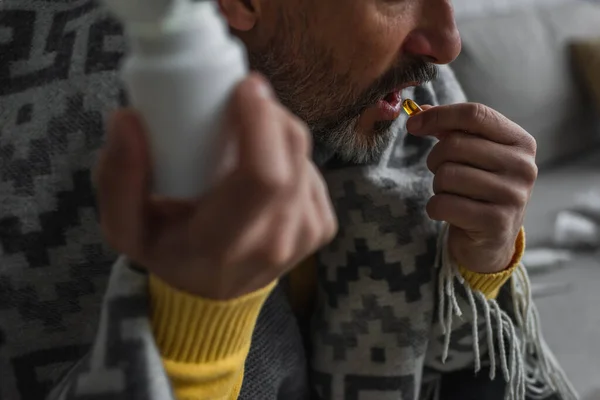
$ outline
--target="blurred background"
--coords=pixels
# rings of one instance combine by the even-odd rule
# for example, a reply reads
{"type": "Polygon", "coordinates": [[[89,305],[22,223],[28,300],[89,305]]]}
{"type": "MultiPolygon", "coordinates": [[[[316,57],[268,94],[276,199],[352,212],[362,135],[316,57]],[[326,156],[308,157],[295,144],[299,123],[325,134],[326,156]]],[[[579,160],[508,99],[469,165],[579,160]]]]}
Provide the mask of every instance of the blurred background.
{"type": "Polygon", "coordinates": [[[543,330],[547,340],[584,400],[600,400],[600,240],[600,0],[453,0],[463,41],[463,53],[453,64],[453,68],[470,101],[483,103],[501,112],[524,127],[537,139],[540,176],[531,201],[525,225],[528,239],[528,248],[525,259],[533,283],[533,293],[540,311],[543,330]]]}

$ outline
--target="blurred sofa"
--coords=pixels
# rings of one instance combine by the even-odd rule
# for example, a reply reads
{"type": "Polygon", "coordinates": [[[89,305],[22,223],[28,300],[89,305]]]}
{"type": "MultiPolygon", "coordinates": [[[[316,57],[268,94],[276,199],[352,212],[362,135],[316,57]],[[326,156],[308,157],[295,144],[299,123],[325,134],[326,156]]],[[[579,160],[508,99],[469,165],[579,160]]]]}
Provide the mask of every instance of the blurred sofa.
{"type": "MultiPolygon", "coordinates": [[[[571,49],[572,43],[600,37],[600,2],[575,0],[455,0],[455,10],[463,41],[463,52],[452,66],[470,101],[481,102],[503,113],[529,131],[537,139],[540,176],[530,203],[526,223],[529,249],[551,241],[557,212],[571,206],[576,195],[593,187],[600,189],[600,103],[592,96],[593,90],[574,62],[571,49]]],[[[600,254],[581,254],[564,269],[532,278],[534,284],[570,282],[572,290],[537,300],[546,339],[584,399],[600,400],[600,258],[600,254]]],[[[600,81],[600,64],[596,73],[600,81]]]]}

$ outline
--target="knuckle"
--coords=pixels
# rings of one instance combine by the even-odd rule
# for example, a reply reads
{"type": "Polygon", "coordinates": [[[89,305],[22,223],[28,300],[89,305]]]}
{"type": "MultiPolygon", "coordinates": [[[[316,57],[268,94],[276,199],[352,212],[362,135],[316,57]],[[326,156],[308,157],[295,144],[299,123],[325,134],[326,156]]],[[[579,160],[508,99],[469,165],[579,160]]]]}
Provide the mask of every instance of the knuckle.
{"type": "Polygon", "coordinates": [[[326,216],[323,228],[323,233],[322,237],[321,244],[326,244],[333,240],[337,234],[339,228],[338,221],[336,215],[331,211],[326,212],[326,216]]]}
{"type": "Polygon", "coordinates": [[[510,219],[506,212],[502,208],[498,206],[491,206],[486,216],[487,223],[490,228],[499,235],[503,235],[509,228],[510,223],[510,219]]]}
{"type": "Polygon", "coordinates": [[[527,204],[529,198],[529,194],[527,190],[521,188],[515,187],[507,191],[507,196],[510,203],[517,206],[521,207],[527,204]]]}
{"type": "Polygon", "coordinates": [[[291,126],[288,132],[289,137],[291,141],[292,148],[296,154],[300,154],[304,155],[309,153],[312,149],[312,137],[308,128],[306,124],[295,117],[291,120],[291,126]]]}
{"type": "Polygon", "coordinates": [[[527,133],[526,132],[522,139],[523,141],[523,147],[527,150],[529,154],[534,155],[537,153],[537,141],[531,134],[527,133]]]}
{"type": "Polygon", "coordinates": [[[317,248],[323,244],[322,241],[325,235],[326,231],[326,223],[318,218],[313,217],[308,219],[305,223],[306,223],[305,232],[304,236],[309,243],[313,244],[313,247],[317,248]]]}
{"type": "Polygon", "coordinates": [[[261,251],[260,256],[261,261],[265,263],[269,267],[278,269],[287,266],[293,258],[293,254],[291,246],[289,246],[283,238],[274,241],[268,245],[261,251]]]}
{"type": "Polygon", "coordinates": [[[277,105],[275,102],[265,98],[253,98],[249,101],[247,92],[246,82],[242,82],[234,91],[231,97],[228,109],[228,118],[238,123],[251,119],[257,120],[266,119],[272,119],[276,111],[277,105]]]}
{"type": "Polygon", "coordinates": [[[426,211],[428,216],[433,220],[441,220],[441,216],[440,212],[442,203],[441,198],[442,197],[437,196],[433,196],[428,202],[426,206],[426,211]]]}
{"type": "Polygon", "coordinates": [[[528,183],[532,185],[536,182],[538,177],[539,171],[537,164],[533,160],[528,163],[528,168],[525,169],[525,173],[526,173],[525,177],[527,182],[528,183]]]}
{"type": "Polygon", "coordinates": [[[267,194],[287,193],[293,189],[294,185],[292,180],[286,174],[280,170],[278,171],[267,171],[260,173],[254,173],[254,186],[260,191],[267,194]]]}
{"type": "Polygon", "coordinates": [[[250,190],[257,194],[270,196],[288,193],[295,188],[294,180],[290,171],[285,168],[270,168],[268,169],[263,168],[259,169],[243,171],[244,175],[243,180],[250,190]]]}
{"type": "Polygon", "coordinates": [[[232,95],[232,100],[237,102],[241,100],[246,101],[250,97],[260,97],[255,95],[257,92],[256,87],[260,82],[263,79],[251,74],[241,81],[234,89],[232,95]]]}
{"type": "Polygon", "coordinates": [[[473,119],[479,123],[482,124],[486,123],[490,118],[490,109],[484,105],[479,103],[474,103],[472,106],[471,114],[473,119]]]}
{"type": "Polygon", "coordinates": [[[440,184],[444,185],[451,184],[455,180],[458,173],[458,167],[452,163],[446,162],[439,166],[436,176],[440,184]]]}
{"type": "Polygon", "coordinates": [[[454,154],[463,150],[462,147],[463,147],[464,139],[463,135],[459,134],[452,134],[447,137],[444,141],[445,147],[445,151],[449,154],[454,154]]]}
{"type": "Polygon", "coordinates": [[[230,113],[234,116],[239,116],[241,111],[246,103],[245,96],[245,88],[244,86],[245,82],[240,83],[234,90],[232,94],[230,99],[228,108],[230,113]]]}
{"type": "Polygon", "coordinates": [[[527,156],[525,157],[518,157],[515,163],[519,174],[526,183],[531,185],[534,184],[537,179],[539,170],[534,158],[527,156]]]}

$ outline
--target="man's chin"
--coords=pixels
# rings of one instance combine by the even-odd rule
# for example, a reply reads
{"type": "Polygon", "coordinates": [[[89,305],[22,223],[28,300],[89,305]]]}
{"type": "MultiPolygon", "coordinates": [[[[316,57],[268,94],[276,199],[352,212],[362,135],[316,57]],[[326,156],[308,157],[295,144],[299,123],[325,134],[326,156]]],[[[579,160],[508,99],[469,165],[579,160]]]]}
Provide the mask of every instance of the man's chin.
{"type": "Polygon", "coordinates": [[[373,126],[371,135],[376,136],[383,136],[390,135],[391,133],[392,128],[396,121],[392,120],[393,121],[377,121],[373,126]]]}
{"type": "Polygon", "coordinates": [[[338,148],[336,152],[344,161],[359,164],[369,164],[375,162],[380,159],[383,154],[389,146],[393,138],[393,134],[392,129],[393,121],[383,121],[378,122],[367,131],[357,129],[354,133],[353,140],[341,144],[341,148],[338,148]]]}
{"type": "Polygon", "coordinates": [[[322,163],[334,156],[346,162],[360,164],[368,164],[378,160],[388,147],[394,136],[393,131],[394,120],[373,120],[363,115],[353,120],[349,120],[345,123],[339,123],[332,126],[310,127],[313,133],[315,146],[314,157],[315,162],[322,163]]]}

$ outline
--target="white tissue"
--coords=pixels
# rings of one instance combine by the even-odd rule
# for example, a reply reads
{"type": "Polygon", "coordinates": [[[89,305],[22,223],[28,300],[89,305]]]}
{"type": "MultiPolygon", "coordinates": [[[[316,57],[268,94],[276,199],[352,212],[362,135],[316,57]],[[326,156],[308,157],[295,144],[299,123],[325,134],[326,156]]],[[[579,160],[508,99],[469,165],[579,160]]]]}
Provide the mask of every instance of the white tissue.
{"type": "Polygon", "coordinates": [[[560,249],[544,248],[535,248],[533,249],[527,249],[522,260],[527,269],[530,274],[535,274],[563,267],[568,262],[572,260],[573,256],[570,251],[560,249]]]}
{"type": "Polygon", "coordinates": [[[600,246],[600,228],[596,222],[578,213],[571,211],[561,211],[557,216],[555,224],[554,240],[556,245],[563,247],[572,248],[590,247],[594,248],[600,246]]]}
{"type": "Polygon", "coordinates": [[[574,210],[580,213],[593,219],[597,222],[600,222],[600,189],[592,189],[587,192],[580,195],[576,197],[574,206],[574,210]]]}

